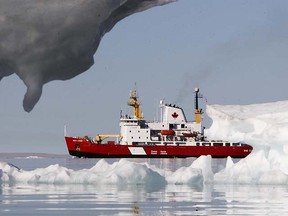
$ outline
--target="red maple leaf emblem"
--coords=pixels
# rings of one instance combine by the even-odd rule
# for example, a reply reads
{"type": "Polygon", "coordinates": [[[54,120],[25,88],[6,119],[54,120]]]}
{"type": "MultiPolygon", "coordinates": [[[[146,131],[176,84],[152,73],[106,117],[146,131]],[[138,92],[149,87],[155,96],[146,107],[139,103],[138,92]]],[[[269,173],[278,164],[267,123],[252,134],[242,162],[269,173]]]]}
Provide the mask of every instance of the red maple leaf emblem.
{"type": "Polygon", "coordinates": [[[173,118],[177,118],[178,116],[178,115],[175,111],[172,115],[173,118]]]}

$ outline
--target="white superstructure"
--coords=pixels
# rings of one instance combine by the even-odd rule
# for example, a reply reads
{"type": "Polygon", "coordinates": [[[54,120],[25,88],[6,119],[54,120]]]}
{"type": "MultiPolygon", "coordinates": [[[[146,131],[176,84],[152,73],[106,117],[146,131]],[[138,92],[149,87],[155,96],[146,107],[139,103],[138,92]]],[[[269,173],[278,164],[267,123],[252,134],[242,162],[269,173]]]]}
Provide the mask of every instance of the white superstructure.
{"type": "MultiPolygon", "coordinates": [[[[164,101],[160,101],[160,106],[161,117],[160,121],[147,121],[143,119],[143,116],[140,110],[140,104],[137,99],[136,88],[130,94],[130,100],[127,104],[134,107],[134,116],[125,115],[120,117],[120,136],[121,134],[120,144],[135,144],[133,145],[142,144],[152,145],[177,144],[195,144],[195,141],[203,139],[202,129],[201,122],[201,118],[202,110],[195,109],[195,119],[199,118],[198,121],[188,122],[183,111],[183,109],[175,105],[169,105],[164,103],[164,101]]],[[[197,100],[197,107],[198,105],[198,95],[199,89],[196,89],[195,94],[196,94],[195,101],[197,100]]]]}

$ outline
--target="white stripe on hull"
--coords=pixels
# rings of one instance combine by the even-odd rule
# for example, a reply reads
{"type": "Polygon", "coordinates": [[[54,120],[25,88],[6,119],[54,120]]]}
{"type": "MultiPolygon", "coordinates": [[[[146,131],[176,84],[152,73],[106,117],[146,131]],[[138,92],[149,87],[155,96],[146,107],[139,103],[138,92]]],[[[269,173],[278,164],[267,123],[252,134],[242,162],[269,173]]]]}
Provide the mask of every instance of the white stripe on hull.
{"type": "Polygon", "coordinates": [[[131,154],[134,155],[146,155],[146,153],[144,149],[142,148],[144,147],[128,147],[131,154]]]}

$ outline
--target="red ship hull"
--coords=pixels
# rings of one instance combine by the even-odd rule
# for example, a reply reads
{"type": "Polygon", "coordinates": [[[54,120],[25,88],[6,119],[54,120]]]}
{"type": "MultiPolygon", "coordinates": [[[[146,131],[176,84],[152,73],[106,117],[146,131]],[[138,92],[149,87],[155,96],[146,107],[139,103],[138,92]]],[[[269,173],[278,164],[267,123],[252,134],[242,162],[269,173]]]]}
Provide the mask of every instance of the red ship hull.
{"type": "Polygon", "coordinates": [[[167,145],[124,145],[116,144],[113,142],[108,142],[105,144],[99,143],[95,143],[91,141],[81,138],[65,137],[66,142],[68,150],[70,155],[78,157],[97,158],[177,158],[194,157],[198,157],[202,155],[210,155],[214,158],[224,158],[229,156],[235,158],[243,158],[250,154],[253,148],[249,145],[231,146],[203,146],[167,145]]]}

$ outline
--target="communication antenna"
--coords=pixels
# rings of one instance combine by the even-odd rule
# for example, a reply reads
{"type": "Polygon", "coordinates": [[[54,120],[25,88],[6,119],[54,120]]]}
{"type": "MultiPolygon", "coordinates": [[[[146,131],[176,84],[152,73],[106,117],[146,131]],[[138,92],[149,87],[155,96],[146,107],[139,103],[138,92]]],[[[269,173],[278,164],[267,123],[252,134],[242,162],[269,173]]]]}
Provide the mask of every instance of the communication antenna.
{"type": "Polygon", "coordinates": [[[67,135],[67,128],[65,124],[64,126],[64,137],[68,136],[67,135]]]}

